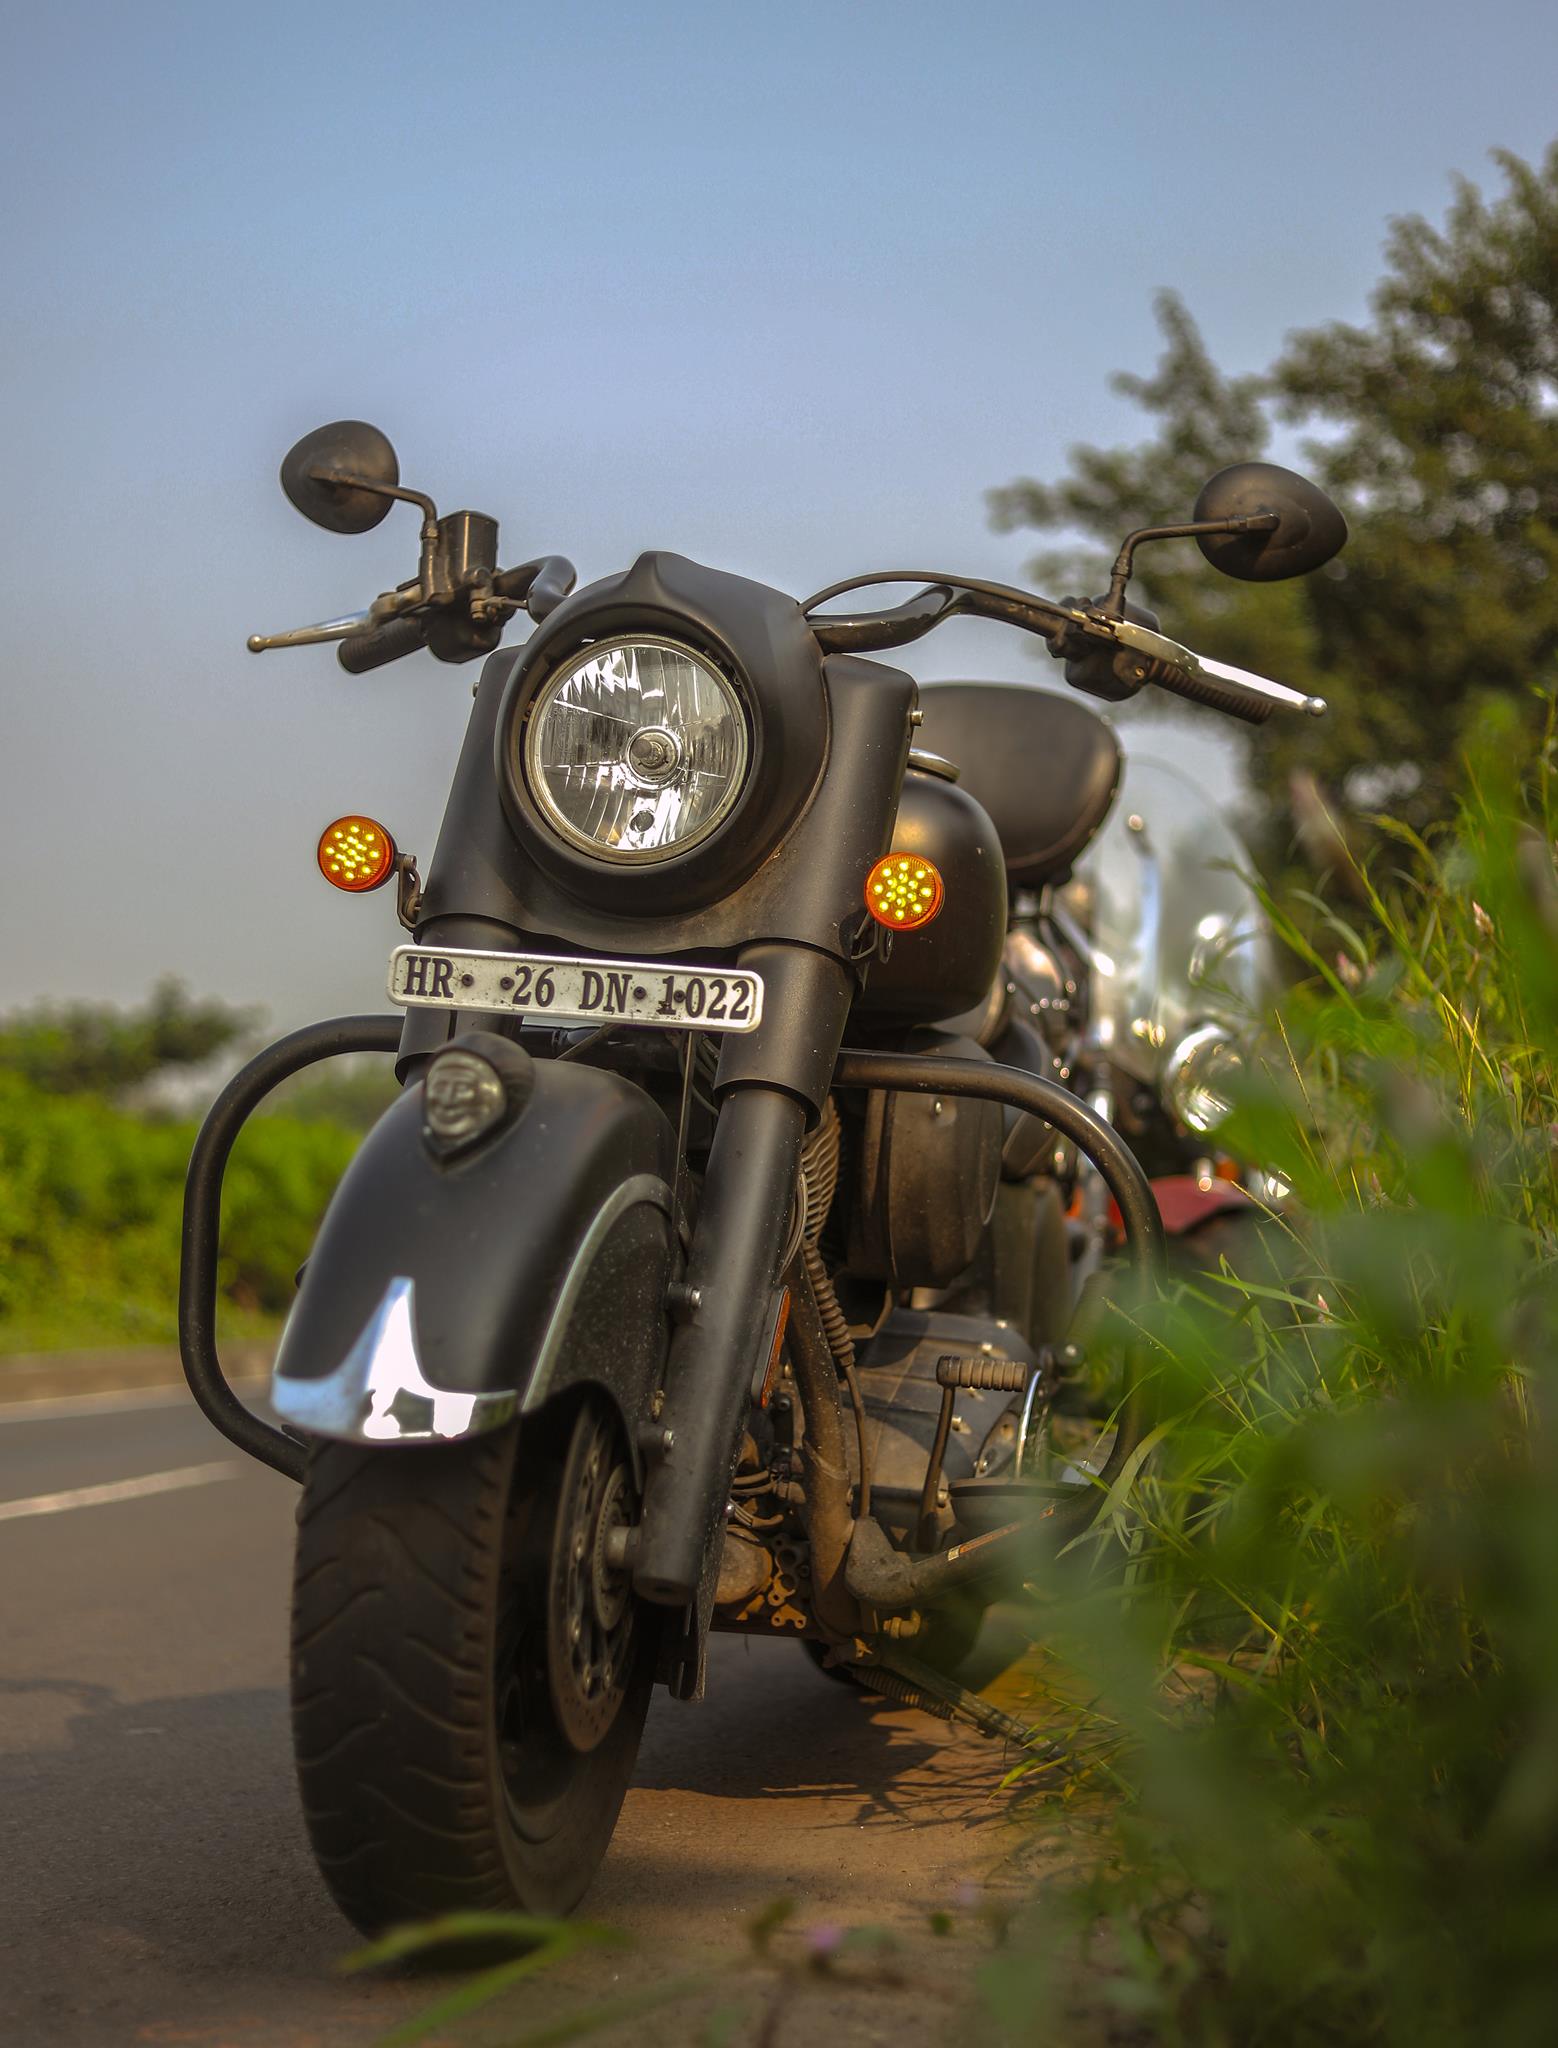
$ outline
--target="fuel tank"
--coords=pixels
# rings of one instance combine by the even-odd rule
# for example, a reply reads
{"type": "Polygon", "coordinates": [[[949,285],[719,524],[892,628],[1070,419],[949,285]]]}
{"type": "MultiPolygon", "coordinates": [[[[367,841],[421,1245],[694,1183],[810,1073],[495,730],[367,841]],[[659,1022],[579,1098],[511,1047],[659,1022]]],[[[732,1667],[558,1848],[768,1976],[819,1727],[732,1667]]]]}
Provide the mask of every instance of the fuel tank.
{"type": "Polygon", "coordinates": [[[935,920],[917,931],[892,933],[890,953],[874,962],[852,1016],[874,1033],[959,1017],[984,999],[1000,966],[1007,921],[1007,879],[1001,844],[990,816],[968,791],[958,786],[956,766],[938,756],[917,750],[910,755],[890,850],[928,858],[941,873],[945,889],[944,905],[935,920]]]}

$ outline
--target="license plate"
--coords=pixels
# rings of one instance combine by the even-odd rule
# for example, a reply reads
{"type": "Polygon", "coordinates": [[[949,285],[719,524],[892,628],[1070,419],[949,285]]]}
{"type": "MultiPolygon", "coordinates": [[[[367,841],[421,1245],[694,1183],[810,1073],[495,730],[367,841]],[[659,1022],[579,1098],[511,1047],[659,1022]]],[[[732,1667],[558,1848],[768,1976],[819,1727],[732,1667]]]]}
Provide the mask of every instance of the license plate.
{"type": "Polygon", "coordinates": [[[758,1025],[762,1015],[763,983],[759,974],[741,970],[694,969],[631,961],[447,949],[410,945],[397,948],[391,956],[387,993],[399,1005],[520,1014],[531,1020],[584,1024],[614,1023],[711,1032],[749,1032],[758,1025]]]}

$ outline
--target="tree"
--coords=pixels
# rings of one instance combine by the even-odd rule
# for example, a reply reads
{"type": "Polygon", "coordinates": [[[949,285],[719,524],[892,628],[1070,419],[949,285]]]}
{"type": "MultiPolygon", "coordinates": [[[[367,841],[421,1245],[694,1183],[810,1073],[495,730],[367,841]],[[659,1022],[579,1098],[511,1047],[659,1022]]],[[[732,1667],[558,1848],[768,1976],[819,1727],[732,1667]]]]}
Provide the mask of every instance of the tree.
{"type": "Polygon", "coordinates": [[[1201,480],[1222,464],[1267,450],[1274,420],[1320,430],[1304,447],[1304,462],[1345,509],[1353,537],[1345,553],[1321,573],[1286,586],[1231,585],[1205,568],[1189,542],[1144,551],[1139,589],[1176,638],[1326,696],[1334,708],[1324,725],[1275,719],[1250,746],[1255,786],[1277,796],[1294,770],[1310,767],[1358,810],[1385,806],[1421,826],[1448,813],[1461,745],[1490,694],[1528,708],[1534,737],[1540,694],[1558,683],[1558,142],[1537,166],[1500,152],[1506,189],[1491,201],[1463,179],[1442,229],[1414,216],[1392,223],[1367,326],[1333,323],[1294,334],[1266,374],[1227,378],[1213,365],[1191,316],[1171,292],[1156,302],[1167,345],[1154,377],[1117,376],[1113,384],[1158,417],[1156,438],[1128,450],[1073,449],[1070,473],[1054,485],[1022,480],[990,494],[993,521],[1071,537],[1032,564],[1040,583],[1098,592],[1117,541],[1132,526],[1186,517],[1201,480]]]}
{"type": "Polygon", "coordinates": [[[171,1067],[196,1066],[249,1034],[255,1021],[252,1013],[215,1001],[194,1002],[174,978],[160,980],[146,1005],[125,1012],[103,1004],[45,1005],[0,1020],[0,1072],[11,1071],[33,1087],[53,1094],[80,1093],[118,1094],[171,1067]]]}

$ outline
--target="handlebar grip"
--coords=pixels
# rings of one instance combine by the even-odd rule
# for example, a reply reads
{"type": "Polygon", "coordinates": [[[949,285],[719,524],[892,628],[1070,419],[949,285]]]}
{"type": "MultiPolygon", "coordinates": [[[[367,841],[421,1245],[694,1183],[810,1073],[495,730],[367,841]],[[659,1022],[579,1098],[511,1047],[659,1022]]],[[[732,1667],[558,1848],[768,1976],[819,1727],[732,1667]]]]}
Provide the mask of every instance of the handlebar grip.
{"type": "Polygon", "coordinates": [[[339,644],[337,658],[342,669],[351,674],[362,674],[416,651],[425,646],[425,622],[417,617],[403,616],[364,633],[350,635],[339,644]]]}
{"type": "Polygon", "coordinates": [[[1148,679],[1177,696],[1221,711],[1253,725],[1264,724],[1278,707],[1276,701],[1230,680],[1212,675],[1203,669],[1191,673],[1175,665],[1152,662],[1148,679]]]}

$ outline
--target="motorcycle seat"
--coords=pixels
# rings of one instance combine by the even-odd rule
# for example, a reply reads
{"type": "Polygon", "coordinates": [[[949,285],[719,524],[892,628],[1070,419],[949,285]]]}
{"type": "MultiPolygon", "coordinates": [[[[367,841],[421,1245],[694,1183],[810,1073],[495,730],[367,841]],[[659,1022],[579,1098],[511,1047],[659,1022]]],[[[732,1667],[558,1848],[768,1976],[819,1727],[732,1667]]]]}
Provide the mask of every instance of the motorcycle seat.
{"type": "Polygon", "coordinates": [[[1118,785],[1123,757],[1115,734],[1102,718],[1078,701],[1021,682],[937,681],[922,683],[918,698],[924,718],[915,743],[957,764],[962,784],[989,814],[997,829],[1011,883],[1030,890],[1067,879],[1074,861],[1104,822],[1118,785]]]}

